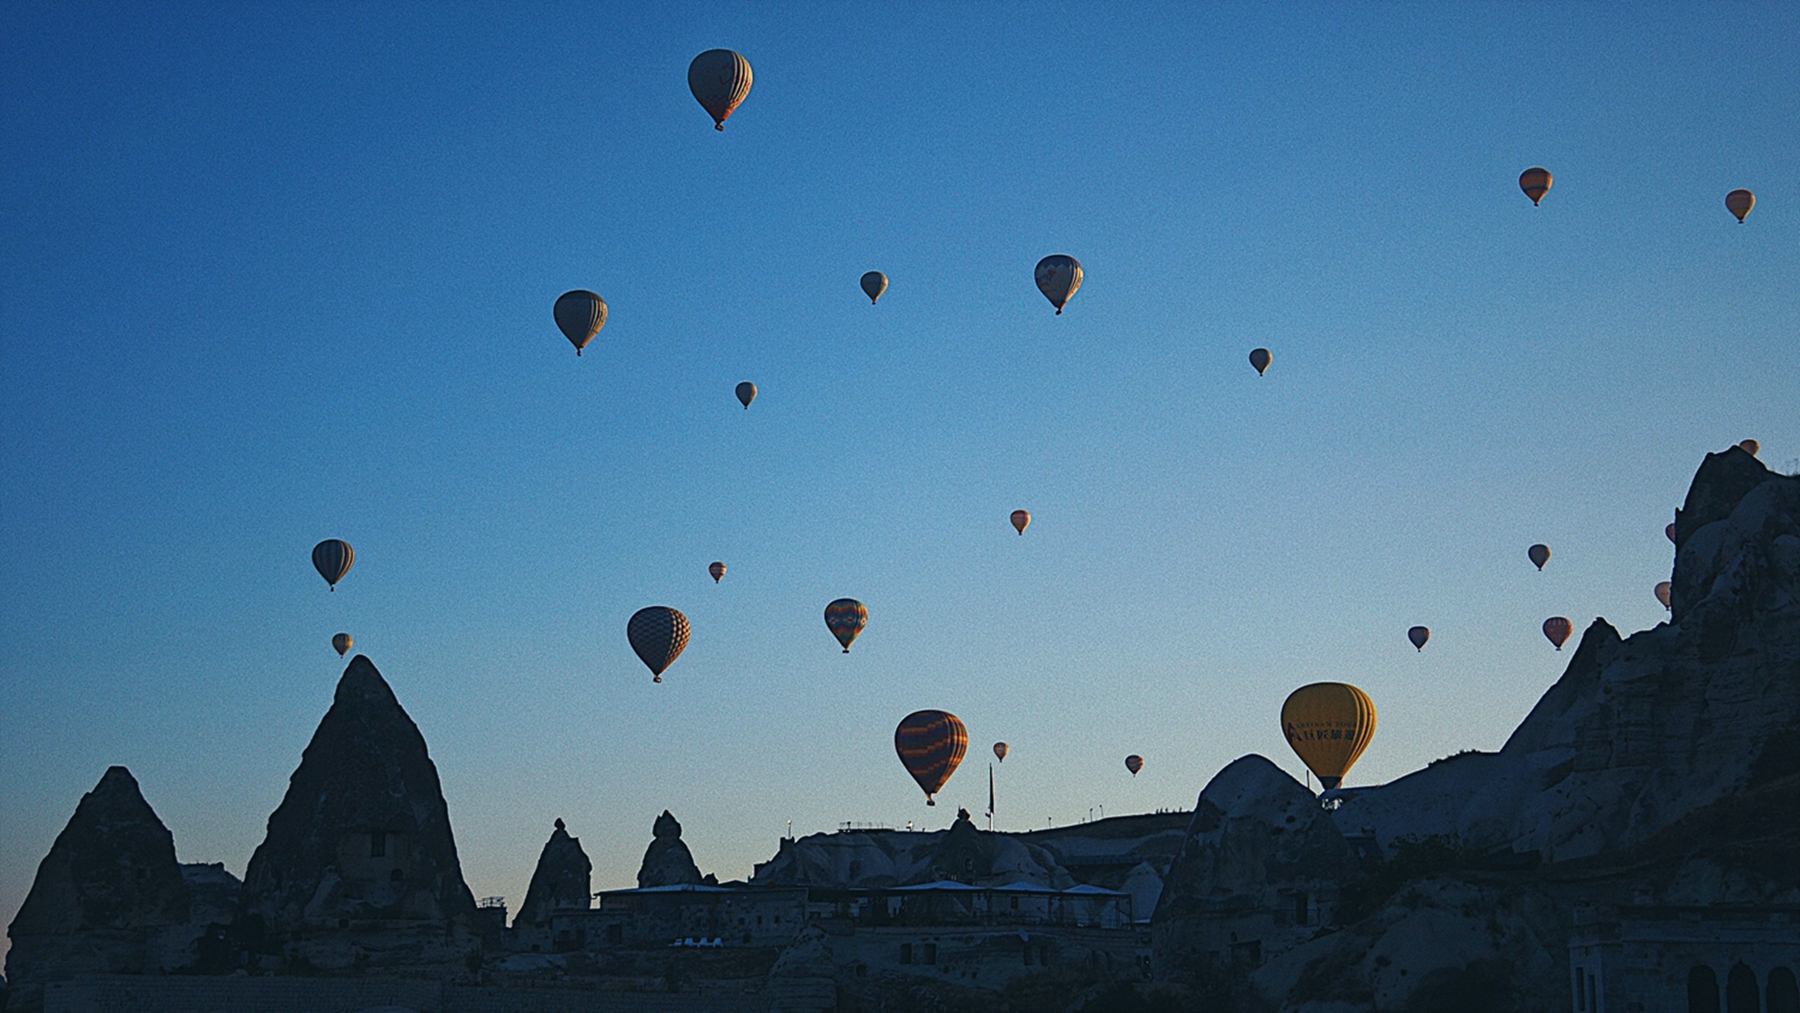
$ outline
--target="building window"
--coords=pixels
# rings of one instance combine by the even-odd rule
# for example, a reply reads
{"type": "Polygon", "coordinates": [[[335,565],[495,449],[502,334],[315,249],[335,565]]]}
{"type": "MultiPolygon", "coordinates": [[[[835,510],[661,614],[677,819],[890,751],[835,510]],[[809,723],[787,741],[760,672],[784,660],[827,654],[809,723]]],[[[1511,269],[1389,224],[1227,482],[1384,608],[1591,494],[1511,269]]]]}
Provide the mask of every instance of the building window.
{"type": "Polygon", "coordinates": [[[403,882],[405,877],[403,871],[398,868],[390,870],[389,879],[393,882],[403,882]]]}
{"type": "Polygon", "coordinates": [[[373,831],[370,835],[370,857],[375,858],[385,857],[387,852],[387,833],[379,831],[373,831]]]}
{"type": "Polygon", "coordinates": [[[1295,924],[1302,926],[1308,924],[1309,916],[1309,908],[1308,897],[1304,892],[1294,895],[1294,916],[1295,924]]]}
{"type": "Polygon", "coordinates": [[[621,944],[623,941],[623,925],[615,923],[607,926],[607,942],[611,944],[621,944]]]}
{"type": "Polygon", "coordinates": [[[1010,900],[1010,910],[1019,910],[1019,897],[1012,897],[1010,900]]]}
{"type": "Polygon", "coordinates": [[[1800,1013],[1800,987],[1797,987],[1796,977],[1793,971],[1785,966],[1775,968],[1769,972],[1767,987],[1767,1013],[1800,1013]]]}
{"type": "Polygon", "coordinates": [[[899,964],[911,964],[913,956],[913,948],[911,943],[904,943],[900,944],[899,964]]]}
{"type": "Polygon", "coordinates": [[[1574,986],[1576,1010],[1580,1013],[1586,1010],[1585,993],[1584,985],[1585,981],[1583,969],[1577,966],[1574,970],[1574,986]]]}
{"type": "Polygon", "coordinates": [[[1697,965],[1691,969],[1688,979],[1688,1013],[1720,1013],[1719,990],[1716,975],[1709,966],[1697,965]]]}
{"type": "Polygon", "coordinates": [[[1726,1013],[1761,1013],[1760,991],[1755,974],[1747,965],[1740,962],[1732,967],[1728,974],[1726,993],[1726,1013]]]}
{"type": "Polygon", "coordinates": [[[921,945],[922,957],[921,962],[928,965],[935,965],[936,961],[936,950],[937,948],[935,943],[925,943],[921,945]]]}
{"type": "Polygon", "coordinates": [[[1596,995],[1596,976],[1590,972],[1587,975],[1587,995],[1586,993],[1587,1004],[1590,1010],[1598,1011],[1598,1005],[1596,995]]]}

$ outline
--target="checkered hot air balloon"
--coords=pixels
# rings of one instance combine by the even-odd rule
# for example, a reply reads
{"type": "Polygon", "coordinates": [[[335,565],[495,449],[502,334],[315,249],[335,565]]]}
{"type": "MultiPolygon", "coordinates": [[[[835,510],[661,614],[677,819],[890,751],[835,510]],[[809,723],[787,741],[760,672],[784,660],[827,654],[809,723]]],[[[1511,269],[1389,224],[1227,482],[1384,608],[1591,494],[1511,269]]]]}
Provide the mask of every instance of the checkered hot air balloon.
{"type": "Polygon", "coordinates": [[[952,714],[938,710],[921,710],[908,715],[897,726],[894,740],[897,754],[908,772],[926,793],[928,805],[935,805],[934,795],[943,787],[963,758],[967,744],[967,732],[961,721],[952,714]]]}
{"type": "Polygon", "coordinates": [[[680,611],[664,606],[653,606],[638,610],[628,621],[627,634],[632,648],[653,674],[655,682],[662,682],[661,674],[679,657],[689,640],[690,628],[688,620],[680,611]]]}

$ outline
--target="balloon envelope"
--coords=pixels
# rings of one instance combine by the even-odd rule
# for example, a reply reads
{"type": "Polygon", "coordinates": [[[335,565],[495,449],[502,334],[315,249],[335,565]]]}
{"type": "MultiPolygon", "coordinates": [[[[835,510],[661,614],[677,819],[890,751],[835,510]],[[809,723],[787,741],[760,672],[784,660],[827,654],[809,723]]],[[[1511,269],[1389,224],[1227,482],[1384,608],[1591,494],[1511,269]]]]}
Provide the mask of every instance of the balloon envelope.
{"type": "Polygon", "coordinates": [[[1760,445],[1758,441],[1754,439],[1745,439],[1738,444],[1738,447],[1752,456],[1756,456],[1759,453],[1760,445]]]}
{"type": "Polygon", "coordinates": [[[1029,512],[1023,509],[1019,509],[1012,512],[1010,516],[1010,520],[1012,525],[1021,536],[1031,520],[1031,516],[1029,512]]]}
{"type": "Polygon", "coordinates": [[[1144,762],[1142,757],[1136,754],[1132,754],[1127,756],[1124,761],[1125,766],[1131,773],[1135,777],[1144,766],[1144,762]]]}
{"type": "Polygon", "coordinates": [[[1009,751],[1009,745],[1005,742],[995,742],[992,748],[995,755],[999,761],[1003,762],[1009,751]]]}
{"type": "Polygon", "coordinates": [[[1255,348],[1249,354],[1249,361],[1261,376],[1272,361],[1271,354],[1267,348],[1255,348]]]}
{"type": "Polygon", "coordinates": [[[344,656],[353,645],[352,637],[346,633],[337,633],[332,639],[332,645],[340,657],[344,656]]]}
{"type": "Polygon", "coordinates": [[[627,630],[628,639],[634,651],[652,672],[655,682],[661,682],[661,674],[679,657],[689,640],[690,628],[687,618],[680,611],[664,606],[653,606],[641,609],[629,619],[627,630]]]}
{"type": "Polygon", "coordinates": [[[338,539],[328,539],[317,544],[312,551],[312,561],[315,568],[334,591],[336,583],[350,570],[354,560],[354,551],[348,543],[338,539]]]}
{"type": "Polygon", "coordinates": [[[758,394],[758,390],[754,382],[744,381],[736,385],[735,392],[737,398],[746,410],[758,394]]]}
{"type": "Polygon", "coordinates": [[[1064,306],[1082,284],[1083,273],[1081,265],[1074,258],[1064,255],[1051,255],[1040,260],[1035,269],[1035,280],[1038,288],[1056,309],[1056,314],[1060,315],[1064,306]]]}
{"type": "Polygon", "coordinates": [[[726,565],[719,561],[715,561],[709,565],[708,571],[717,584],[726,572],[726,565]]]}
{"type": "Polygon", "coordinates": [[[579,357],[582,350],[603,327],[607,318],[607,306],[603,299],[593,292],[585,290],[572,290],[557,298],[553,308],[553,314],[558,327],[574,346],[579,357]]]}
{"type": "Polygon", "coordinates": [[[877,271],[868,271],[860,279],[861,289],[870,297],[872,305],[876,304],[880,296],[884,293],[888,286],[888,280],[884,273],[877,271]]]}
{"type": "Polygon", "coordinates": [[[1676,541],[1676,525],[1672,522],[1665,526],[1665,535],[1672,543],[1676,541]]]}
{"type": "Polygon", "coordinates": [[[1326,682],[1307,685],[1296,690],[1285,701],[1281,713],[1283,732],[1290,746],[1319,779],[1325,790],[1335,789],[1368,745],[1376,726],[1376,711],[1368,695],[1355,686],[1343,683],[1326,682]]]}
{"type": "Polygon", "coordinates": [[[1738,220],[1741,224],[1753,208],[1755,203],[1754,193],[1746,189],[1736,189],[1727,194],[1725,201],[1727,208],[1738,220]]]}
{"type": "Polygon", "coordinates": [[[1654,594],[1657,600],[1667,609],[1671,608],[1672,583],[1669,581],[1663,581],[1656,584],[1654,588],[1654,594]]]}
{"type": "Polygon", "coordinates": [[[1552,554],[1547,545],[1540,543],[1528,547],[1528,557],[1540,572],[1552,554]]]}
{"type": "Polygon", "coordinates": [[[1430,637],[1430,631],[1426,626],[1416,625],[1409,629],[1407,635],[1409,640],[1420,652],[1430,637]]]}
{"type": "Polygon", "coordinates": [[[866,626],[868,621],[868,611],[861,602],[850,598],[840,598],[827,605],[824,614],[826,625],[843,647],[843,653],[849,653],[850,646],[866,626]]]}
{"type": "Polygon", "coordinates": [[[722,131],[724,122],[747,96],[752,84],[751,66],[742,55],[728,49],[712,49],[700,54],[691,62],[688,73],[690,89],[696,99],[715,121],[715,129],[722,131]]]}
{"type": "Polygon", "coordinates": [[[897,726],[894,737],[895,749],[904,767],[926,793],[928,805],[936,805],[932,796],[941,790],[963,758],[967,744],[967,732],[961,721],[950,713],[937,710],[921,710],[908,715],[897,726]]]}
{"type": "Polygon", "coordinates": [[[1552,186],[1552,176],[1549,171],[1540,167],[1533,167],[1524,171],[1519,178],[1519,184],[1523,192],[1532,199],[1535,206],[1552,186]]]}
{"type": "Polygon", "coordinates": [[[1565,617],[1553,617],[1546,620],[1543,625],[1543,631],[1545,635],[1559,651],[1572,633],[1572,623],[1565,617]]]}

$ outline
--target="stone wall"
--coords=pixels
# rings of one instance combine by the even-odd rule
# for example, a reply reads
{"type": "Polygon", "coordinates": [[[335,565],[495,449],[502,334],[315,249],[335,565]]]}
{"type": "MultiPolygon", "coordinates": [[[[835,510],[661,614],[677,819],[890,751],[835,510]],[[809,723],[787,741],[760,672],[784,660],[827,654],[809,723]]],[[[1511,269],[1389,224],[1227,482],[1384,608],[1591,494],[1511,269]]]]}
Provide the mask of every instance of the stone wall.
{"type": "Polygon", "coordinates": [[[763,995],[726,995],[604,992],[570,989],[497,989],[448,985],[432,981],[372,978],[354,979],[273,977],[207,977],[111,975],[82,977],[46,986],[44,1013],[356,1013],[378,1007],[398,1007],[418,1013],[767,1013],[768,1001],[763,995]]]}

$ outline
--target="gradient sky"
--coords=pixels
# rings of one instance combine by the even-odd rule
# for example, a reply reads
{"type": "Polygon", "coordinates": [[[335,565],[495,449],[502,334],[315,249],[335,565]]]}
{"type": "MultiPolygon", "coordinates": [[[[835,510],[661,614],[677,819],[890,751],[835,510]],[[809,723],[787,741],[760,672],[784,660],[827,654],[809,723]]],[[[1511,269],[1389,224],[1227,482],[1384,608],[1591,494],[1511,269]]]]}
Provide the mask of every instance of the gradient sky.
{"type": "Polygon", "coordinates": [[[188,860],[245,866],[343,670],[328,638],[350,631],[420,726],[439,769],[470,888],[519,901],[552,820],[562,816],[595,860],[595,888],[630,886],[657,812],[673,809],[702,870],[744,878],[780,837],[859,821],[946,826],[959,804],[984,809],[987,744],[1008,740],[997,826],[1012,830],[1192,803],[1213,772],[1251,751],[1300,773],[1275,720],[1286,693],[1310,680],[1354,681],[1377,701],[1381,727],[1348,783],[1377,784],[1463,748],[1497,749],[1566,662],[1538,631],[1550,614],[1642,630],[1665,615],[1650,593],[1673,558],[1662,532],[1703,454],[1755,436],[1772,467],[1800,469],[1800,5],[1746,5],[1137,5],[660,5],[12,5],[0,9],[0,614],[0,920],[10,921],[54,837],[109,763],[129,766],[188,860]],[[970,729],[970,757],[931,810],[891,751],[897,719],[927,706],[954,711],[970,729]],[[737,48],[755,67],[755,88],[721,135],[687,92],[687,62],[707,47],[737,48]],[[694,639],[660,686],[629,651],[625,620],[649,603],[683,609],[694,639]],[[580,286],[608,299],[610,322],[579,360],[550,320],[555,296],[580,286]],[[1059,318],[1032,285],[1032,265],[1059,251],[1081,259],[1087,281],[1059,318]],[[823,627],[822,606],[842,594],[867,602],[872,622],[847,657],[823,627]],[[356,567],[331,595],[307,557],[328,536],[356,546],[356,567]],[[1555,188],[1535,210],[1515,182],[1533,164],[1552,169],[1555,188]],[[1722,206],[1737,186],[1760,201],[1743,227],[1722,206]],[[856,286],[870,268],[892,278],[878,308],[856,286]],[[1555,551],[1541,574],[1524,557],[1534,540],[1555,551]],[[1245,355],[1262,344],[1275,360],[1260,380],[1245,355]],[[762,390],[749,412],[731,394],[746,378],[762,390]],[[1405,640],[1414,622],[1434,630],[1423,654],[1405,640]],[[1022,505],[1035,517],[1023,539],[1006,522],[1022,505]]]}

